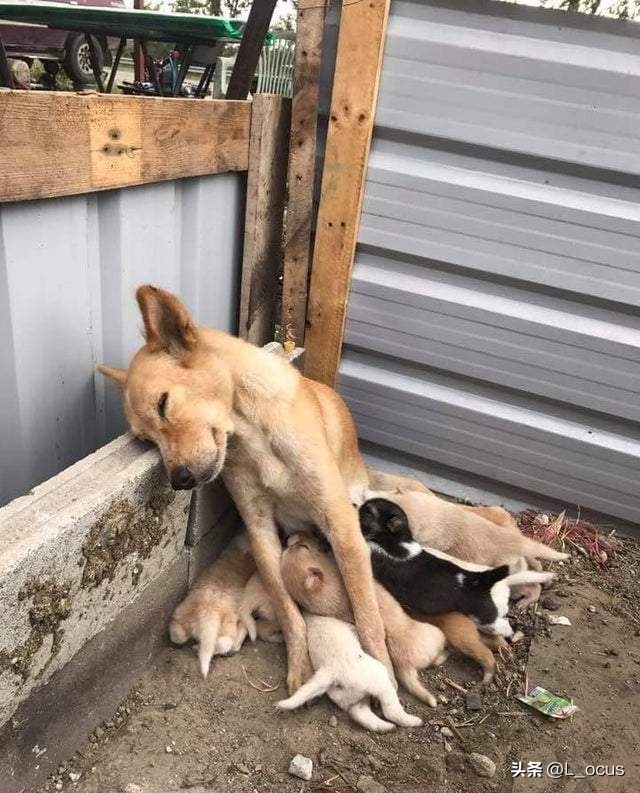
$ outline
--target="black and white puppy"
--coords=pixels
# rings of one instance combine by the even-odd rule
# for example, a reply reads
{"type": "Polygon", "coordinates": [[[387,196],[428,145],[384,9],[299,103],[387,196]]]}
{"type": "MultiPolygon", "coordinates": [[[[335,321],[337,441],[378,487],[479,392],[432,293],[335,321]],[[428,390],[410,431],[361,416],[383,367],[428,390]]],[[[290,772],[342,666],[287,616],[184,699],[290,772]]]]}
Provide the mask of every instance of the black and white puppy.
{"type": "Polygon", "coordinates": [[[406,515],[400,507],[385,499],[369,499],[359,509],[361,529],[371,549],[374,576],[400,603],[404,608],[418,614],[429,614],[455,611],[470,615],[484,631],[509,637],[514,633],[506,617],[509,604],[510,587],[522,584],[547,582],[554,577],[554,573],[524,570],[512,573],[508,565],[492,568],[456,559],[433,549],[423,547],[413,540],[406,515]]]}

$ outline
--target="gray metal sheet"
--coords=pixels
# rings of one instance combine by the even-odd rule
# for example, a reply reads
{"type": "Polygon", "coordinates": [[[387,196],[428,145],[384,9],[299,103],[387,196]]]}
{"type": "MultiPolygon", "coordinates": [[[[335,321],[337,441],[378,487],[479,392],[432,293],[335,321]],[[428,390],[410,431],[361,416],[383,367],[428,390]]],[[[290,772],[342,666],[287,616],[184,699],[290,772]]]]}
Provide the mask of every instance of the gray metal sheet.
{"type": "MultiPolygon", "coordinates": [[[[374,444],[382,458],[414,463],[417,470],[446,472],[447,481],[465,483],[478,476],[487,492],[528,494],[529,503],[553,500],[640,523],[640,432],[640,139],[640,26],[495,2],[424,2],[394,2],[392,8],[347,321],[340,387],[354,412],[362,439],[374,444]]],[[[466,495],[464,485],[453,485],[451,495],[466,495]]]]}
{"type": "Polygon", "coordinates": [[[133,293],[138,284],[149,281],[179,292],[199,320],[236,332],[244,189],[242,175],[227,174],[79,196],[0,206],[0,330],[3,341],[0,351],[0,504],[7,501],[86,455],[125,429],[118,395],[94,373],[97,362],[125,365],[140,343],[140,320],[133,293]]]}

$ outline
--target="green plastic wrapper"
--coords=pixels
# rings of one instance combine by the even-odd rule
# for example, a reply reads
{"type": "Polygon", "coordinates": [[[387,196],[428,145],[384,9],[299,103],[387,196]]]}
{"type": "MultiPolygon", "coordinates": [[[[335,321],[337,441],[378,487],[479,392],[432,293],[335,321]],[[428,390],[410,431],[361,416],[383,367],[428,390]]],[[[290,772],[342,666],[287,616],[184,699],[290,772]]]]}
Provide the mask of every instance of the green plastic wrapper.
{"type": "Polygon", "coordinates": [[[556,695],[539,686],[535,686],[527,695],[516,695],[517,699],[544,714],[552,718],[563,719],[568,718],[580,709],[564,698],[556,695]]]}

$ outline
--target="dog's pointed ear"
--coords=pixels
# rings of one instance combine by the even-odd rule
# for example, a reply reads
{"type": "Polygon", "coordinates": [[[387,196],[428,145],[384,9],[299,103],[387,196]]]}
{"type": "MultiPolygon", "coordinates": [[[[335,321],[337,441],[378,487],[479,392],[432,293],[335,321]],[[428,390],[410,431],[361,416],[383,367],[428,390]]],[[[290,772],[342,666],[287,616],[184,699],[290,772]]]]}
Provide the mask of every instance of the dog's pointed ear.
{"type": "Polygon", "coordinates": [[[164,290],[148,285],[139,286],[136,297],[143,319],[147,345],[153,350],[164,350],[177,357],[181,357],[197,345],[197,332],[196,327],[186,308],[176,296],[164,290]]]}
{"type": "Polygon", "coordinates": [[[313,566],[308,568],[305,576],[304,585],[305,589],[310,592],[316,592],[322,585],[324,581],[324,572],[318,567],[313,566]]]}
{"type": "Polygon", "coordinates": [[[127,377],[127,370],[125,369],[106,366],[102,365],[97,366],[98,371],[106,377],[110,379],[121,389],[125,388],[127,377]]]}

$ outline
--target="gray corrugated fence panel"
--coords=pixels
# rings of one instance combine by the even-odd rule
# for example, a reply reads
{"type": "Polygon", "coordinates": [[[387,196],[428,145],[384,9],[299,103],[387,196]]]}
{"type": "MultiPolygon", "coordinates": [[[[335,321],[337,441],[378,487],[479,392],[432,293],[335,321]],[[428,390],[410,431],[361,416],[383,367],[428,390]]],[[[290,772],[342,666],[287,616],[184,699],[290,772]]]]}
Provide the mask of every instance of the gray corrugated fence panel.
{"type": "Polygon", "coordinates": [[[640,169],[640,26],[497,3],[395,2],[392,7],[346,330],[340,385],[354,412],[363,438],[400,457],[407,454],[457,473],[461,483],[475,476],[524,492],[581,506],[628,521],[640,521],[640,433],[640,169]]]}
{"type": "Polygon", "coordinates": [[[139,314],[133,292],[140,283],[151,282],[179,292],[198,320],[236,333],[244,191],[244,177],[237,174],[224,174],[95,194],[3,205],[0,209],[0,375],[2,386],[0,390],[0,504],[7,501],[75,462],[125,429],[118,394],[94,372],[97,362],[125,366],[141,343],[139,314]]]}

